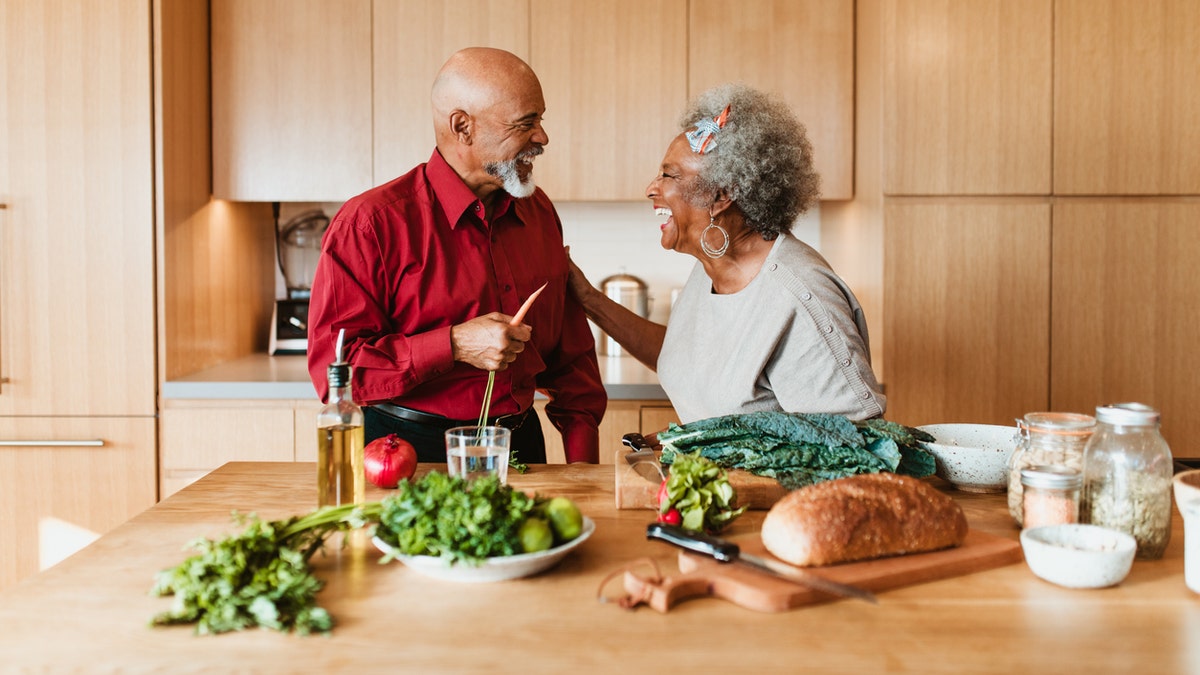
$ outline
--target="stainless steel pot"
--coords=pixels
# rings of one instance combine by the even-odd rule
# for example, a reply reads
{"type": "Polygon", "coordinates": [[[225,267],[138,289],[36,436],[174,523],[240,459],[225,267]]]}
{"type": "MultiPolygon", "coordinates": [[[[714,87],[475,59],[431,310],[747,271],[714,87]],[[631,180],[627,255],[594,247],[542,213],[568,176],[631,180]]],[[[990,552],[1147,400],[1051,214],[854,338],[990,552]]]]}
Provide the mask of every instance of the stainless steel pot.
{"type": "MultiPolygon", "coordinates": [[[[647,284],[641,279],[632,275],[621,273],[605,278],[601,283],[601,289],[604,294],[618,303],[644,318],[648,318],[650,301],[647,284]]],[[[598,350],[600,355],[611,356],[621,356],[625,354],[625,350],[613,339],[602,331],[599,337],[598,350]]]]}

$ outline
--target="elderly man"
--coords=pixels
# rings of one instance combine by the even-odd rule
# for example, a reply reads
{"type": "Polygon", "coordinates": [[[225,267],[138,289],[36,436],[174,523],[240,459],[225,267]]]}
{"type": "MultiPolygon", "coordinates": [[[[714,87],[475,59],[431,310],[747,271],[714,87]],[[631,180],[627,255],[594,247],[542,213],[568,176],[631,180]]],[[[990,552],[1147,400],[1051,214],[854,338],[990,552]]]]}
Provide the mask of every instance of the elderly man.
{"type": "Polygon", "coordinates": [[[545,106],[539,80],[525,61],[501,49],[471,48],[455,53],[439,71],[431,91],[437,147],[426,164],[348,201],[338,212],[327,231],[313,286],[309,317],[308,369],[322,400],[327,396],[326,368],[334,359],[338,330],[345,329],[345,358],[353,365],[352,393],[365,407],[366,441],[394,432],[414,444],[421,462],[445,462],[444,430],[478,422],[489,371],[495,371],[489,422],[513,429],[512,448],[519,462],[545,462],[545,447],[540,422],[532,406],[535,390],[548,395],[547,417],[562,434],[567,461],[598,461],[598,425],[608,401],[600,379],[592,335],[581,307],[567,291],[568,263],[563,248],[561,223],[549,199],[534,183],[531,166],[549,140],[541,124],[545,106]],[[546,287],[519,325],[510,325],[523,300],[545,283],[546,287]]]}

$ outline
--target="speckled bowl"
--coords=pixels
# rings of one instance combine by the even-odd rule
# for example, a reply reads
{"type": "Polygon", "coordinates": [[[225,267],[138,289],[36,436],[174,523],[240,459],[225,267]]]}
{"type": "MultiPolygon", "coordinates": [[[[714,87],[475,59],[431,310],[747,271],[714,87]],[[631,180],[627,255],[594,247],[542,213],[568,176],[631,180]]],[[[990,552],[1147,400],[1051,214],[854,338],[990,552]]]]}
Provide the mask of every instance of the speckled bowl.
{"type": "Polygon", "coordinates": [[[976,424],[935,424],[918,427],[934,437],[936,442],[923,444],[934,455],[936,462],[936,475],[948,481],[960,490],[981,493],[1002,493],[1006,491],[1008,482],[1008,460],[1017,443],[1018,428],[1009,426],[976,424]]]}
{"type": "Polygon", "coordinates": [[[1021,532],[1020,539],[1027,565],[1036,576],[1059,586],[1079,589],[1108,587],[1120,583],[1130,572],[1136,550],[1136,540],[1126,533],[1093,525],[1079,524],[1059,524],[1028,529],[1021,532]]]}

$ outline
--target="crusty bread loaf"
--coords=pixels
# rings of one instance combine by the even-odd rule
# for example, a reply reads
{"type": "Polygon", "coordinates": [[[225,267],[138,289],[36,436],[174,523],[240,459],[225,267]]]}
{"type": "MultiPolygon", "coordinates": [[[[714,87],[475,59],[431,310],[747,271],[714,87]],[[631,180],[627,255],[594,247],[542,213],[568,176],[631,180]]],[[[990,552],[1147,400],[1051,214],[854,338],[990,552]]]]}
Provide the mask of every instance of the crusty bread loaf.
{"type": "Polygon", "coordinates": [[[797,566],[817,566],[960,546],[966,536],[968,527],[964,513],[952,499],[921,480],[890,473],[863,474],[821,483],[793,491],[774,505],[764,519],[761,535],[764,546],[776,557],[797,566]]]}

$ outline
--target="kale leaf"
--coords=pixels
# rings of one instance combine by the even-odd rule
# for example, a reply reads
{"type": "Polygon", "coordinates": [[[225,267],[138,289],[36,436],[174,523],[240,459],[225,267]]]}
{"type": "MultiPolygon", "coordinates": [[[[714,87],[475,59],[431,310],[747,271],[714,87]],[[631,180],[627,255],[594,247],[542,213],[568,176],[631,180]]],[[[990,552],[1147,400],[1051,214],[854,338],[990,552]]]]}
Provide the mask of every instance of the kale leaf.
{"type": "Polygon", "coordinates": [[[922,431],[882,419],[853,421],[843,416],[820,413],[807,414],[764,411],[708,418],[683,425],[672,424],[656,436],[664,449],[662,462],[669,465],[678,454],[696,452],[727,469],[735,468],[776,479],[789,489],[861,473],[888,471],[919,477],[934,474],[934,458],[920,444],[929,435],[922,431]]]}

